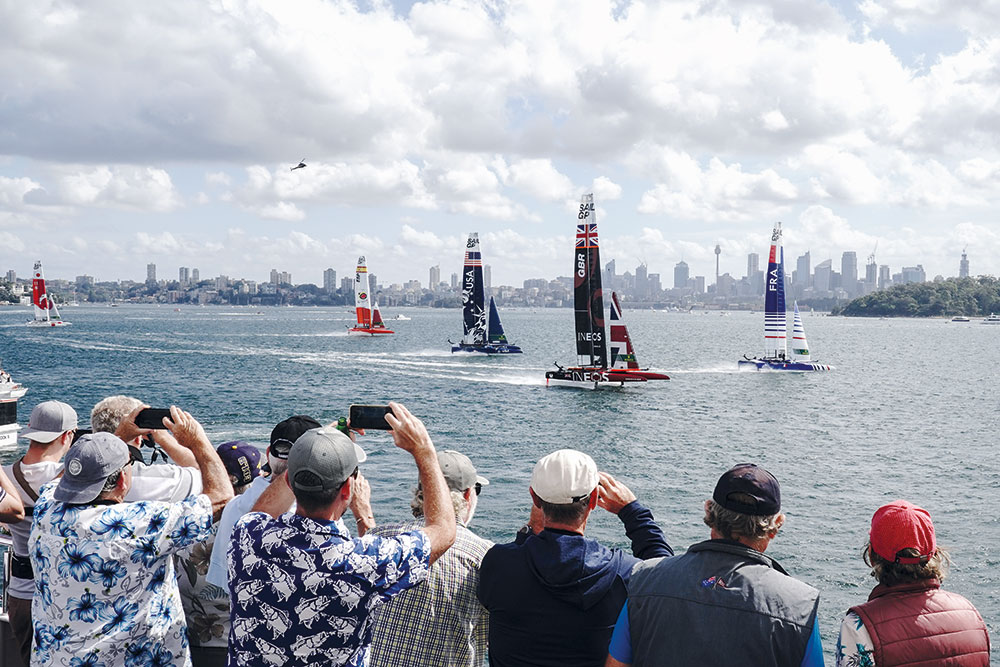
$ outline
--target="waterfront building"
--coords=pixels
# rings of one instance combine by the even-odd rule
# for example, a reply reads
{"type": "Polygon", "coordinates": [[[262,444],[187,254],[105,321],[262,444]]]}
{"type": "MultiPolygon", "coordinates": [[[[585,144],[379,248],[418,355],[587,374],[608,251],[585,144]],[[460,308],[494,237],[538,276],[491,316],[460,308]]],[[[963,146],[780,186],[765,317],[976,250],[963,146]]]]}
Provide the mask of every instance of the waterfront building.
{"type": "Polygon", "coordinates": [[[183,286],[188,284],[190,280],[190,268],[181,266],[178,271],[178,279],[179,283],[183,286]]]}
{"type": "Polygon", "coordinates": [[[196,268],[191,269],[191,281],[196,284],[200,282],[200,271],[196,268]]]}
{"type": "Polygon", "coordinates": [[[148,263],[146,268],[147,272],[146,283],[156,283],[156,263],[148,263]]]}
{"type": "Polygon", "coordinates": [[[687,288],[689,279],[689,267],[687,263],[682,260],[676,264],[674,270],[674,281],[673,285],[675,289],[687,288]]]}
{"type": "MultiPolygon", "coordinates": [[[[489,290],[492,286],[492,274],[491,265],[486,264],[483,266],[484,288],[489,290]]],[[[438,274],[438,282],[440,282],[440,274],[438,274]]]]}
{"type": "Polygon", "coordinates": [[[441,273],[439,264],[434,266],[430,267],[429,272],[429,278],[428,289],[435,291],[437,290],[440,282],[441,282],[440,277],[441,273]]]}
{"type": "Polygon", "coordinates": [[[797,258],[795,278],[800,288],[800,292],[812,286],[811,271],[811,259],[810,252],[808,251],[797,258]]]}
{"type": "Polygon", "coordinates": [[[921,283],[926,282],[926,276],[922,265],[918,265],[915,267],[903,267],[901,273],[901,281],[903,284],[914,283],[921,283]]]}
{"type": "Polygon", "coordinates": [[[459,283],[459,273],[452,273],[450,280],[450,286],[452,290],[458,289],[459,283]]]}
{"type": "Polygon", "coordinates": [[[886,289],[892,285],[890,267],[887,265],[879,265],[878,284],[878,289],[886,289]]]}
{"type": "Polygon", "coordinates": [[[858,270],[856,252],[852,251],[845,251],[842,256],[841,267],[841,286],[850,298],[852,298],[857,295],[858,270]]]}
{"type": "Polygon", "coordinates": [[[12,269],[7,271],[6,276],[6,280],[12,284],[16,283],[16,272],[12,269]]]}
{"type": "Polygon", "coordinates": [[[94,283],[94,279],[93,276],[85,275],[81,275],[75,277],[75,284],[78,289],[85,289],[93,287],[94,283]]]}
{"type": "Polygon", "coordinates": [[[695,294],[705,294],[706,290],[706,280],[704,276],[695,276],[695,278],[691,280],[691,286],[695,294]]]}
{"type": "Polygon", "coordinates": [[[636,267],[634,297],[641,300],[647,298],[649,292],[647,267],[646,263],[642,263],[636,267]]]}
{"type": "Polygon", "coordinates": [[[832,260],[828,259],[815,266],[812,282],[815,292],[829,292],[832,288],[832,260]]]}
{"type": "Polygon", "coordinates": [[[718,243],[714,250],[716,258],[716,268],[715,272],[716,280],[716,294],[718,295],[720,292],[719,288],[720,270],[720,263],[721,247],[718,243]]]}
{"type": "Polygon", "coordinates": [[[970,276],[969,269],[969,262],[967,256],[966,249],[963,248],[960,263],[959,274],[959,278],[966,278],[970,276]]]}
{"type": "Polygon", "coordinates": [[[337,274],[335,270],[330,267],[323,272],[323,288],[325,292],[330,293],[336,292],[337,282],[337,274]]]}
{"type": "Polygon", "coordinates": [[[750,253],[747,257],[747,271],[746,276],[749,280],[759,271],[759,257],[758,253],[750,253]]]}
{"type": "Polygon", "coordinates": [[[342,292],[345,294],[350,294],[353,298],[354,284],[354,278],[347,276],[341,279],[340,290],[342,292]]]}

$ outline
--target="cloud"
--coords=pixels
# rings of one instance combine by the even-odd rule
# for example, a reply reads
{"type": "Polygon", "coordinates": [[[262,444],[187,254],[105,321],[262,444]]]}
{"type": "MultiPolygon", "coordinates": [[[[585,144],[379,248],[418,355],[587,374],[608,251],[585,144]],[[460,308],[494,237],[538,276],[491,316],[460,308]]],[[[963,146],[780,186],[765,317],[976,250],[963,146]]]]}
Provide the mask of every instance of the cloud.
{"type": "Polygon", "coordinates": [[[20,253],[25,251],[26,247],[22,240],[16,235],[10,232],[0,231],[0,246],[11,252],[20,253]]]}
{"type": "Polygon", "coordinates": [[[126,165],[86,167],[61,166],[53,169],[53,183],[50,190],[36,190],[37,196],[30,199],[32,203],[43,205],[67,205],[75,207],[113,208],[136,211],[159,212],[171,211],[181,206],[182,202],[169,174],[165,170],[151,167],[138,167],[126,165]]]}

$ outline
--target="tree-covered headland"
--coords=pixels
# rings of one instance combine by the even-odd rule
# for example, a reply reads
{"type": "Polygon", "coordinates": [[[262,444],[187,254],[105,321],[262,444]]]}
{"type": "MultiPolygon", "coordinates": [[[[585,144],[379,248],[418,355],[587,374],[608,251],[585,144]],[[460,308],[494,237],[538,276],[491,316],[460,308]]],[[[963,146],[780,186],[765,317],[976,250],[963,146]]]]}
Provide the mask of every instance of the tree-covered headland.
{"type": "Polygon", "coordinates": [[[895,286],[854,299],[841,308],[834,309],[831,313],[849,316],[908,317],[950,317],[961,315],[970,317],[987,316],[993,313],[1000,313],[1000,279],[990,276],[981,276],[974,278],[951,278],[936,282],[913,283],[895,286]]]}

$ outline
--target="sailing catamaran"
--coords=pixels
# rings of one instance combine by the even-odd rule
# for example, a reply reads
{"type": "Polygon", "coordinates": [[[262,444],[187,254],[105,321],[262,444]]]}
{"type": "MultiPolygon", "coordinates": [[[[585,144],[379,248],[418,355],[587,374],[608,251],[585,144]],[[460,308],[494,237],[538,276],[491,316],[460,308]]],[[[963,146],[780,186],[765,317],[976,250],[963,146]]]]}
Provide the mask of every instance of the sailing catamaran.
{"type": "Polygon", "coordinates": [[[616,294],[612,293],[611,324],[611,358],[609,364],[608,347],[605,337],[604,309],[597,227],[592,193],[582,196],[578,217],[574,257],[574,284],[575,328],[579,366],[567,367],[557,365],[557,370],[545,372],[546,385],[594,389],[634,382],[670,379],[667,375],[639,368],[627,329],[621,317],[621,310],[616,294]]]}
{"type": "Polygon", "coordinates": [[[383,320],[375,297],[371,293],[370,285],[365,256],[360,256],[357,263],[355,286],[355,303],[357,322],[355,327],[349,328],[348,333],[354,335],[364,335],[391,334],[395,332],[387,328],[383,320]]]}
{"type": "Polygon", "coordinates": [[[26,322],[30,326],[60,327],[69,325],[69,322],[62,321],[55,303],[48,297],[45,280],[43,274],[41,261],[36,261],[34,265],[32,287],[33,319],[26,322]]]}
{"type": "Polygon", "coordinates": [[[833,370],[832,366],[812,362],[801,318],[795,301],[794,312],[791,355],[788,354],[786,336],[787,331],[785,293],[785,278],[783,260],[783,249],[781,239],[781,223],[777,221],[772,233],[767,274],[765,278],[765,328],[764,332],[765,352],[762,357],[749,357],[744,354],[744,359],[738,361],[738,369],[743,370],[811,371],[826,371],[833,370]]]}
{"type": "Polygon", "coordinates": [[[463,277],[463,315],[464,335],[459,344],[452,343],[452,352],[472,352],[490,354],[501,354],[522,353],[521,348],[508,342],[493,297],[490,297],[488,321],[485,307],[485,293],[481,254],[478,233],[470,233],[465,254],[463,277]]]}

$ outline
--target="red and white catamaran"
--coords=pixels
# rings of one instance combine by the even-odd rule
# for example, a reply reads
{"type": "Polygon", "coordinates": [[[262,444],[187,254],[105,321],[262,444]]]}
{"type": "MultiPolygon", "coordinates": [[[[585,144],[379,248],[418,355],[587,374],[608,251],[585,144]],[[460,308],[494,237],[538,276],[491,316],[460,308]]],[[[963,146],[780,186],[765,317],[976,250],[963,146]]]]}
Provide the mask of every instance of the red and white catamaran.
{"type": "Polygon", "coordinates": [[[36,261],[33,270],[32,291],[33,319],[27,321],[27,325],[32,326],[57,327],[66,326],[71,323],[62,321],[57,306],[48,295],[44,278],[41,261],[36,261]]]}
{"type": "Polygon", "coordinates": [[[563,386],[592,389],[653,380],[669,380],[667,375],[639,368],[630,337],[622,317],[621,308],[616,294],[612,291],[611,320],[611,352],[609,364],[608,343],[605,337],[604,309],[597,227],[592,193],[582,196],[579,211],[574,256],[574,274],[575,328],[578,360],[579,366],[563,367],[556,364],[557,370],[545,372],[546,386],[563,386]]]}
{"type": "Polygon", "coordinates": [[[387,328],[382,318],[376,299],[372,293],[365,256],[360,256],[357,263],[355,285],[355,301],[357,321],[356,325],[347,331],[352,335],[367,335],[391,334],[395,332],[387,328]]]}

